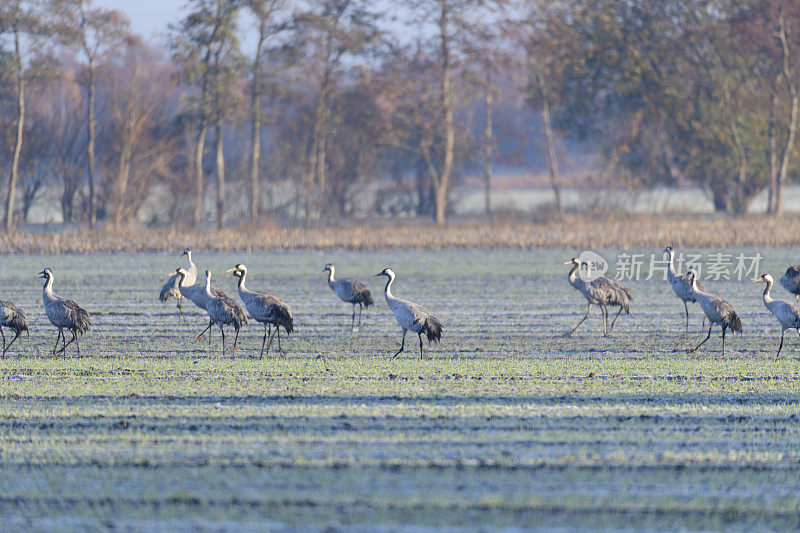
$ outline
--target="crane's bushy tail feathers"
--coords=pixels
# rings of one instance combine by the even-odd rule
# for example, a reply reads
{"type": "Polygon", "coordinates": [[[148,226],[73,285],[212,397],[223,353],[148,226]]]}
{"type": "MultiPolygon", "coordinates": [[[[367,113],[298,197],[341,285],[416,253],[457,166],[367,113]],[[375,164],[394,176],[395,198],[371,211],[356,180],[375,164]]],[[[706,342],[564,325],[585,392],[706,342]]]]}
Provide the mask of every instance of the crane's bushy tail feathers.
{"type": "Polygon", "coordinates": [[[87,311],[79,307],[74,311],[74,330],[81,335],[85,333],[89,328],[91,324],[90,320],[90,316],[87,311]]]}
{"type": "Polygon", "coordinates": [[[735,334],[739,333],[740,335],[742,332],[742,323],[740,319],[736,313],[732,312],[728,319],[728,325],[733,333],[735,334]]]}
{"type": "Polygon", "coordinates": [[[28,331],[28,327],[25,316],[21,311],[18,311],[8,318],[7,322],[9,327],[17,334],[19,334],[23,331],[28,331]]]}
{"type": "Polygon", "coordinates": [[[282,306],[277,306],[276,313],[276,327],[284,327],[288,336],[293,330],[293,318],[291,312],[286,308],[282,306]]]}
{"type": "Polygon", "coordinates": [[[170,296],[171,296],[171,292],[173,288],[173,281],[171,278],[162,288],[160,293],[159,298],[162,303],[166,303],[170,296]]]}
{"type": "Polygon", "coordinates": [[[365,289],[358,293],[359,301],[365,306],[363,307],[368,307],[374,304],[372,296],[369,290],[365,289]]]}
{"type": "Polygon", "coordinates": [[[425,319],[425,323],[422,329],[422,332],[425,333],[429,341],[429,343],[433,342],[437,343],[440,341],[442,330],[442,326],[438,319],[434,315],[430,315],[425,319]]]}

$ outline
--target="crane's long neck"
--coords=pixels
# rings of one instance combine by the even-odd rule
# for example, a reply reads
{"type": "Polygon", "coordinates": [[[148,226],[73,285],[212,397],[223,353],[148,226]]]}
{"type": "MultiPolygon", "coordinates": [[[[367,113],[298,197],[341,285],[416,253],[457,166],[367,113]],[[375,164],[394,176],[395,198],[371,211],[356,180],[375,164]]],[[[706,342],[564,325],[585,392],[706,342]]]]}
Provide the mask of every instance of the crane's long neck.
{"type": "Polygon", "coordinates": [[[335,282],[334,276],[335,274],[335,268],[331,265],[329,272],[328,283],[331,284],[335,282]]]}
{"type": "Polygon", "coordinates": [[[213,297],[213,295],[211,289],[211,276],[210,272],[206,274],[205,292],[207,296],[212,297],[213,297]]]}
{"type": "Polygon", "coordinates": [[[676,276],[677,276],[677,274],[674,267],[674,250],[670,250],[667,252],[668,256],[668,272],[670,279],[671,279],[676,276]]]}
{"type": "Polygon", "coordinates": [[[392,294],[391,290],[391,286],[395,278],[392,274],[388,278],[385,288],[385,299],[389,302],[396,299],[394,295],[392,294]]]}
{"type": "Polygon", "coordinates": [[[196,266],[193,261],[192,258],[192,252],[188,250],[187,255],[188,261],[191,268],[196,268],[196,266]]]}
{"type": "Polygon", "coordinates": [[[247,288],[246,287],[246,271],[241,271],[241,274],[239,278],[238,285],[238,289],[240,294],[248,292],[247,288]]]}
{"type": "Polygon", "coordinates": [[[52,275],[51,275],[46,278],[46,280],[43,289],[43,293],[44,295],[52,297],[54,293],[52,288],[53,286],[54,279],[52,275]]]}
{"type": "Polygon", "coordinates": [[[574,264],[568,275],[569,283],[580,290],[586,283],[580,278],[576,274],[579,268],[580,264],[574,264]]]}
{"type": "Polygon", "coordinates": [[[182,272],[178,272],[179,280],[178,279],[179,283],[178,282],[179,287],[186,287],[185,283],[184,285],[185,279],[186,281],[185,274],[182,272]]]}
{"type": "Polygon", "coordinates": [[[771,280],[765,280],[766,282],[766,287],[763,294],[763,300],[765,304],[765,305],[773,302],[773,299],[770,294],[773,285],[773,281],[771,280]]]}

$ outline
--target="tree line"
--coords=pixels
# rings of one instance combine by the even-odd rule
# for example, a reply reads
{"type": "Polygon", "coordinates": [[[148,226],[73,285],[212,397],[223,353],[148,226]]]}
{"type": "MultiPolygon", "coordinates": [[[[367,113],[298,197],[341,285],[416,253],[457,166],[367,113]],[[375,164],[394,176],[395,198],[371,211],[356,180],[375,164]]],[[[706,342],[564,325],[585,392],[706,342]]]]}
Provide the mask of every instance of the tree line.
{"type": "Polygon", "coordinates": [[[799,105],[800,5],[788,0],[403,0],[397,4],[363,0],[187,0],[183,18],[170,24],[167,43],[148,42],[132,32],[124,13],[95,6],[91,0],[6,0],[0,7],[0,159],[6,231],[26,223],[36,202],[55,201],[64,222],[128,227],[145,208],[162,213],[163,221],[218,225],[270,215],[308,226],[361,212],[431,216],[440,225],[449,214],[452,187],[464,174],[483,175],[488,212],[493,166],[518,164],[526,151],[539,150],[547,162],[556,211],[562,211],[559,161],[563,139],[585,140],[600,153],[610,185],[631,188],[695,184],[709,193],[716,210],[741,215],[766,188],[769,214],[781,214],[784,186],[797,175],[796,132],[799,105]],[[521,117],[525,120],[498,120],[499,115],[521,117]]]}

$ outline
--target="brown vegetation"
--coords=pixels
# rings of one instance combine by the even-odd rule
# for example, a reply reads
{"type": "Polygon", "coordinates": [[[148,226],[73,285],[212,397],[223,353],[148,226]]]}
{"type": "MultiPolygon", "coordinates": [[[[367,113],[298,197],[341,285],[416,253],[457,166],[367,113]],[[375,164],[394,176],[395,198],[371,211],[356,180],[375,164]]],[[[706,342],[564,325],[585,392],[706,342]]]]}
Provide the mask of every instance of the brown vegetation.
{"type": "Polygon", "coordinates": [[[393,225],[388,223],[331,228],[307,229],[278,227],[271,224],[233,229],[204,231],[158,230],[125,231],[119,230],[0,234],[0,254],[35,253],[53,254],[64,253],[160,252],[180,250],[187,246],[204,251],[315,250],[454,249],[509,249],[554,248],[582,249],[663,247],[667,244],[678,247],[748,247],[755,246],[788,247],[800,245],[800,217],[767,217],[763,216],[738,218],[704,217],[665,219],[644,216],[607,219],[589,219],[574,215],[559,221],[532,223],[503,222],[498,224],[482,223],[453,224],[443,227],[412,224],[393,225]]]}

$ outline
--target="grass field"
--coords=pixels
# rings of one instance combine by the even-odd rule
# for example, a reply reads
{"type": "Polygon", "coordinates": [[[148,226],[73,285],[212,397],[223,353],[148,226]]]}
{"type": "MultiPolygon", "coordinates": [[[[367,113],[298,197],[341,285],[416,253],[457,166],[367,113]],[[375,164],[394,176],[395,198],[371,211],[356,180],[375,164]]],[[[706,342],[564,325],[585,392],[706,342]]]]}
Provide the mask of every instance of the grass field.
{"type": "MultiPolygon", "coordinates": [[[[729,338],[727,357],[720,358],[718,332],[696,355],[686,356],[682,305],[664,281],[629,281],[635,300],[629,317],[621,316],[611,338],[602,338],[599,311],[571,338],[562,337],[585,313],[584,298],[567,284],[564,262],[577,251],[340,252],[321,253],[195,254],[200,269],[212,268],[217,283],[233,297],[236,285],[219,274],[240,260],[249,266],[248,286],[275,291],[294,307],[296,332],[284,345],[289,357],[257,359],[261,330],[253,324],[244,328],[236,358],[220,358],[218,332],[212,348],[191,342],[204,320],[187,302],[189,325],[178,323],[173,300],[165,307],[156,300],[162,279],[183,261],[172,255],[10,256],[0,266],[0,296],[26,308],[32,336],[20,340],[0,369],[0,530],[150,529],[154,528],[224,530],[360,529],[366,531],[527,528],[743,530],[800,528],[800,339],[787,333],[782,359],[773,361],[779,330],[760,300],[762,284],[707,281],[707,288],[734,303],[744,323],[744,337],[729,338]],[[409,336],[406,355],[393,359],[400,333],[381,295],[382,282],[366,278],[387,265],[399,272],[394,294],[419,301],[439,316],[445,328],[441,345],[427,348],[425,361],[416,358],[416,337],[409,336]],[[47,265],[55,271],[57,292],[81,302],[93,315],[93,327],[82,341],[83,357],[49,357],[56,334],[43,315],[38,271],[47,265]],[[320,270],[328,260],[337,264],[337,275],[370,281],[377,306],[365,312],[362,333],[349,335],[350,306],[337,301],[320,270]]],[[[798,258],[789,250],[765,248],[762,271],[778,276],[798,258]]],[[[691,342],[702,341],[700,308],[692,307],[691,342]]],[[[789,297],[778,287],[773,296],[789,297]]]]}

